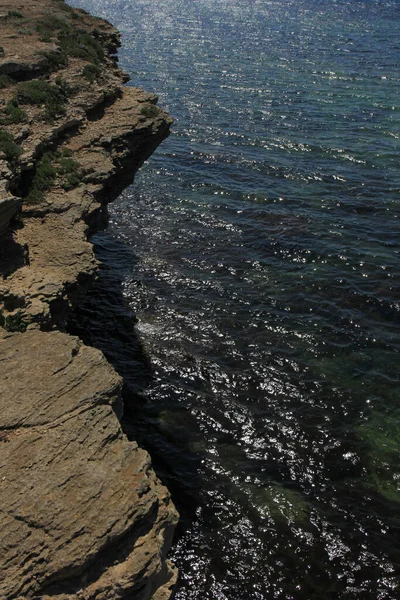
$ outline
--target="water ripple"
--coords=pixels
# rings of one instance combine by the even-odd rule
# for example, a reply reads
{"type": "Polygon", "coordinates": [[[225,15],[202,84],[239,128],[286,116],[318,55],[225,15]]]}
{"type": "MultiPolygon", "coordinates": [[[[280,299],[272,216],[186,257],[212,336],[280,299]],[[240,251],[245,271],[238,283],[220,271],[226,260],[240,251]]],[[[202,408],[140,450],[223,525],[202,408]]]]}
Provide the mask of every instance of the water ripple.
{"type": "Polygon", "coordinates": [[[182,517],[172,556],[182,573],[176,600],[250,600],[393,599],[399,596],[399,522],[400,481],[399,408],[399,194],[398,143],[400,132],[398,84],[400,4],[395,0],[300,0],[240,2],[236,0],[159,1],[79,0],[85,7],[112,20],[123,33],[121,63],[137,83],[160,94],[160,101],[176,118],[173,135],[162,145],[134,183],[110,209],[111,232],[97,235],[98,255],[106,264],[83,318],[126,379],[126,430],[149,448],[158,471],[172,491],[182,517]],[[145,378],[148,362],[123,349],[132,335],[125,305],[107,337],[95,320],[110,312],[113,271],[120,274],[124,299],[138,317],[137,329],[152,364],[152,375],[145,378]],[[146,384],[137,392],[138,372],[146,384]]]}

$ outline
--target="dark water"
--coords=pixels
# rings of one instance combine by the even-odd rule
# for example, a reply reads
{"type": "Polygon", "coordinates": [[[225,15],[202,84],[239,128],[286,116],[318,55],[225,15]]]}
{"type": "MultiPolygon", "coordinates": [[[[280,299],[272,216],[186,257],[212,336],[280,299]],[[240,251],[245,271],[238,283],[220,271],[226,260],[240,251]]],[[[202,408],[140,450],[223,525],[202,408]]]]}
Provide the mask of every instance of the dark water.
{"type": "Polygon", "coordinates": [[[99,257],[105,264],[99,282],[75,324],[108,354],[125,378],[126,430],[150,449],[159,472],[173,493],[183,518],[172,555],[182,574],[177,600],[346,599],[400,599],[399,250],[400,2],[396,0],[192,0],[80,0],[79,4],[114,23],[124,33],[120,64],[132,75],[132,83],[155,91],[176,119],[173,133],[110,210],[111,228],[95,237],[99,257]]]}

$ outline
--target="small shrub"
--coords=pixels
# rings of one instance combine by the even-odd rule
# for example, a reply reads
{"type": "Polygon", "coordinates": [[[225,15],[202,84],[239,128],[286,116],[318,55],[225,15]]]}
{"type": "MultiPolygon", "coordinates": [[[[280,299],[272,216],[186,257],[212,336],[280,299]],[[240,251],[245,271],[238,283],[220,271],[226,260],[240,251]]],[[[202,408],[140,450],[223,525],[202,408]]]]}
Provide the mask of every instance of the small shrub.
{"type": "Polygon", "coordinates": [[[0,74],[0,89],[4,89],[9,87],[15,83],[9,76],[4,74],[0,74]]]}
{"type": "Polygon", "coordinates": [[[43,201],[45,196],[45,192],[51,188],[59,176],[61,185],[65,190],[69,190],[77,186],[82,180],[82,175],[79,163],[71,157],[72,152],[68,149],[64,149],[59,152],[46,152],[37,163],[37,167],[26,200],[27,204],[37,204],[43,201]]]}
{"type": "MultiPolygon", "coordinates": [[[[104,51],[101,42],[93,35],[83,30],[71,26],[67,20],[53,16],[49,16],[37,22],[36,29],[42,41],[49,42],[53,40],[57,37],[60,50],[59,52],[40,53],[48,58],[50,70],[56,70],[68,63],[68,57],[80,58],[96,65],[104,60],[104,51]]],[[[70,17],[82,18],[77,13],[72,12],[70,17]]]]}
{"type": "Polygon", "coordinates": [[[0,122],[3,124],[14,124],[26,122],[28,119],[26,112],[20,108],[18,102],[16,98],[14,98],[7,103],[4,111],[6,116],[1,119],[0,122]]]}
{"type": "Polygon", "coordinates": [[[66,66],[69,63],[65,54],[57,50],[54,51],[39,51],[38,54],[46,58],[48,62],[48,70],[51,72],[56,71],[66,66]]]}
{"type": "Polygon", "coordinates": [[[53,37],[52,34],[48,33],[44,33],[39,36],[39,41],[46,43],[50,43],[53,41],[53,37]]]}
{"type": "Polygon", "coordinates": [[[22,103],[36,105],[44,104],[54,95],[58,96],[57,88],[53,88],[47,81],[41,80],[31,80],[18,85],[18,98],[22,103]]]}
{"type": "Polygon", "coordinates": [[[61,184],[63,189],[67,190],[71,189],[75,187],[80,183],[82,179],[82,175],[79,163],[69,156],[65,155],[65,149],[63,152],[64,156],[58,158],[58,165],[57,171],[61,178],[61,184]]]}
{"type": "Polygon", "coordinates": [[[62,79],[61,77],[57,77],[55,81],[55,84],[59,87],[62,94],[65,99],[69,96],[74,92],[74,88],[69,84],[67,80],[62,79]]]}
{"type": "Polygon", "coordinates": [[[23,18],[23,16],[21,12],[13,10],[9,10],[7,14],[7,18],[12,19],[19,19],[23,18]]]}
{"type": "Polygon", "coordinates": [[[36,30],[39,35],[40,41],[49,42],[53,39],[57,32],[63,29],[68,30],[69,26],[65,20],[49,15],[43,19],[39,20],[36,25],[36,30]]]}
{"type": "Polygon", "coordinates": [[[64,147],[61,151],[61,155],[65,157],[72,157],[73,153],[71,149],[64,147]]]}
{"type": "Polygon", "coordinates": [[[66,175],[65,180],[62,185],[63,189],[67,191],[76,187],[80,184],[82,180],[80,176],[74,173],[71,173],[66,175]]]}
{"type": "Polygon", "coordinates": [[[93,83],[95,79],[99,76],[101,72],[100,68],[97,65],[89,63],[91,64],[86,65],[84,68],[81,75],[91,83],[93,83]]]}
{"type": "Polygon", "coordinates": [[[46,108],[43,114],[43,119],[51,124],[57,118],[65,114],[66,110],[63,102],[61,105],[57,102],[51,102],[46,105],[46,108]]]}
{"type": "Polygon", "coordinates": [[[0,129],[0,149],[5,155],[6,159],[11,165],[15,165],[16,162],[22,152],[21,148],[15,143],[13,135],[3,129],[0,129]]]}
{"type": "Polygon", "coordinates": [[[58,162],[59,166],[58,171],[60,174],[64,174],[72,172],[78,168],[79,167],[79,163],[72,158],[70,157],[64,157],[66,156],[58,158],[58,162]]]}
{"type": "Polygon", "coordinates": [[[32,181],[28,194],[25,201],[30,204],[36,204],[42,202],[46,191],[51,188],[55,181],[57,173],[56,169],[53,165],[54,155],[50,152],[46,152],[38,162],[35,174],[32,181]]]}
{"type": "Polygon", "coordinates": [[[70,17],[74,19],[82,19],[82,15],[79,14],[76,9],[75,9],[69,5],[66,4],[61,7],[63,11],[70,13],[70,17]]]}
{"type": "Polygon", "coordinates": [[[43,80],[32,80],[19,84],[17,97],[20,103],[24,104],[41,105],[45,105],[44,119],[51,121],[59,115],[65,113],[65,107],[66,97],[60,87],[52,85],[48,82],[43,80]]]}
{"type": "Polygon", "coordinates": [[[92,35],[84,31],[68,28],[70,29],[61,31],[59,35],[59,41],[61,49],[66,55],[86,60],[94,64],[104,61],[104,52],[101,43],[92,35]]]}
{"type": "Polygon", "coordinates": [[[158,115],[160,110],[156,105],[150,104],[144,104],[146,105],[142,106],[140,111],[142,115],[143,115],[149,118],[153,118],[157,116],[158,115]]]}
{"type": "Polygon", "coordinates": [[[32,29],[28,28],[22,28],[17,31],[17,33],[20,35],[26,35],[30,36],[34,33],[32,29]]]}
{"type": "Polygon", "coordinates": [[[4,57],[5,55],[4,47],[0,46],[0,57],[4,57]]]}
{"type": "Polygon", "coordinates": [[[28,324],[23,320],[23,316],[21,312],[16,312],[18,313],[8,315],[4,317],[2,314],[0,317],[0,323],[7,331],[12,332],[20,332],[22,333],[26,331],[28,324]]]}

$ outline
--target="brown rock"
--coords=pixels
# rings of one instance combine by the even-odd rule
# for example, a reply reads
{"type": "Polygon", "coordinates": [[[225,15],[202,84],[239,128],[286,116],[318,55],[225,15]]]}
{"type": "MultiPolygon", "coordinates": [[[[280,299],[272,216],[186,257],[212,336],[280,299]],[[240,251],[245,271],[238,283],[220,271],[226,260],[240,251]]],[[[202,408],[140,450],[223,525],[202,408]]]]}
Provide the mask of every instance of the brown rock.
{"type": "Polygon", "coordinates": [[[77,339],[57,332],[31,331],[5,336],[0,343],[0,363],[3,369],[0,393],[0,488],[1,510],[0,514],[2,577],[0,581],[0,597],[8,600],[36,598],[79,599],[113,599],[129,597],[139,600],[154,599],[157,589],[168,598],[176,575],[174,569],[165,559],[177,518],[167,490],[160,484],[151,468],[148,454],[124,437],[113,409],[119,403],[120,380],[99,351],[85,346],[77,339]]]}
{"type": "MultiPolygon", "coordinates": [[[[27,325],[33,323],[42,328],[64,327],[69,310],[82,296],[95,275],[97,266],[91,246],[87,241],[88,233],[104,223],[103,205],[111,201],[132,181],[137,170],[168,134],[172,119],[159,108],[150,119],[142,107],[156,104],[157,97],[138,88],[120,87],[126,76],[117,68],[113,54],[118,46],[119,34],[110,24],[79,11],[79,26],[94,34],[103,45],[105,56],[99,75],[89,86],[82,74],[88,63],[82,59],[68,57],[68,63],[46,76],[50,85],[57,86],[61,80],[69,92],[64,112],[50,122],[43,120],[43,106],[24,105],[30,125],[11,124],[7,128],[21,147],[21,155],[13,168],[4,170],[4,190],[12,189],[14,195],[4,191],[4,201],[0,203],[0,232],[3,236],[3,253],[12,254],[6,246],[18,244],[27,260],[14,261],[0,270],[7,278],[0,287],[0,312],[6,325],[16,319],[27,325]],[[60,174],[40,201],[29,201],[29,194],[23,205],[24,227],[15,232],[11,241],[4,238],[9,218],[20,208],[22,200],[18,195],[26,196],[32,183],[32,175],[45,151],[51,151],[56,169],[55,153],[67,155],[77,166],[76,181],[70,186],[60,174]],[[17,300],[10,303],[9,297],[17,300]]],[[[31,28],[30,41],[20,49],[25,61],[42,60],[43,44],[35,33],[36,24],[49,13],[63,19],[69,17],[70,11],[65,12],[63,3],[56,0],[35,0],[28,5],[12,7],[21,12],[25,28],[31,28]]],[[[12,34],[15,29],[15,20],[2,19],[0,27],[4,32],[6,57],[18,52],[18,45],[12,34]]],[[[12,86],[4,91],[8,100],[14,97],[19,88],[12,86]]],[[[8,0],[0,0],[0,10],[7,14],[8,0]]],[[[52,40],[45,48],[52,52],[58,46],[52,40]]]]}
{"type": "Polygon", "coordinates": [[[114,56],[120,36],[113,26],[78,9],[73,20],[70,9],[61,0],[33,0],[27,3],[0,0],[0,29],[2,37],[0,72],[22,80],[40,76],[51,86],[61,86],[68,91],[64,108],[48,119],[41,104],[23,104],[23,118],[9,123],[5,106],[19,93],[16,81],[4,88],[0,111],[3,125],[19,147],[15,158],[0,155],[1,186],[0,209],[0,536],[0,600],[116,600],[124,597],[136,600],[168,600],[176,580],[176,570],[166,558],[178,516],[167,492],[153,472],[148,454],[124,437],[116,416],[121,414],[120,379],[99,351],[85,346],[77,339],[53,329],[64,328],[69,310],[80,299],[95,276],[98,265],[87,237],[103,215],[102,207],[131,182],[137,169],[168,134],[172,119],[160,109],[149,109],[158,99],[137,88],[121,88],[127,76],[118,69],[114,56]],[[39,36],[36,25],[48,15],[76,23],[102,43],[104,58],[91,85],[83,75],[89,61],[71,55],[51,71],[48,52],[59,53],[59,40],[39,36]],[[30,195],[44,152],[54,167],[54,175],[43,194],[30,195]],[[23,226],[11,231],[8,221],[22,203],[23,226]],[[21,12],[22,16],[9,17],[8,10],[21,12]],[[63,160],[70,170],[62,171],[63,160]]]}
{"type": "Polygon", "coordinates": [[[1,189],[0,191],[0,238],[7,232],[8,224],[13,216],[19,211],[22,205],[22,199],[13,197],[9,194],[2,195],[1,189]]]}

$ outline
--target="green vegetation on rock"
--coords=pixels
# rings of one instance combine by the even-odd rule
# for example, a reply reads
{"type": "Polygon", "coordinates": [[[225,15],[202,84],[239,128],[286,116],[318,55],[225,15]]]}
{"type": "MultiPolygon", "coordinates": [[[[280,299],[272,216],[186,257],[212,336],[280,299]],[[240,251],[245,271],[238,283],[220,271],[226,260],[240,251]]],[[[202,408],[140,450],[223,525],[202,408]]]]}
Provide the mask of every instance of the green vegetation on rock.
{"type": "Polygon", "coordinates": [[[61,179],[61,183],[62,187],[66,190],[72,189],[78,185],[82,181],[82,176],[80,166],[78,162],[72,158],[66,155],[64,150],[64,156],[59,156],[57,160],[58,160],[57,172],[61,179]]]}
{"type": "MultiPolygon", "coordinates": [[[[88,62],[82,72],[82,76],[92,84],[101,72],[99,66],[105,59],[102,43],[92,34],[77,26],[76,22],[71,25],[69,21],[70,18],[80,19],[82,17],[71,8],[66,6],[64,10],[70,14],[61,17],[50,15],[38,21],[36,27],[40,40],[46,42],[56,42],[58,46],[58,50],[44,51],[38,53],[47,59],[47,71],[54,72],[67,66],[69,58],[78,58],[88,62]]],[[[53,114],[50,118],[55,118],[53,114]]]]}
{"type": "Polygon", "coordinates": [[[37,204],[43,201],[44,199],[45,192],[51,188],[55,181],[57,175],[57,171],[53,164],[53,153],[47,151],[37,163],[36,171],[31,184],[26,200],[27,204],[37,204]]]}
{"type": "MultiPolygon", "coordinates": [[[[9,76],[4,74],[0,74],[0,89],[4,89],[9,87],[15,83],[9,76]]],[[[1,57],[1,53],[0,51],[0,55],[1,57]]]]}
{"type": "Polygon", "coordinates": [[[82,15],[78,13],[76,9],[75,9],[71,6],[67,4],[66,4],[61,7],[63,11],[69,13],[71,18],[76,19],[82,19],[82,15]]]}
{"type": "Polygon", "coordinates": [[[57,38],[59,44],[61,56],[59,60],[66,62],[68,56],[83,59],[94,64],[98,64],[104,60],[104,52],[101,42],[88,32],[70,25],[67,20],[53,16],[49,16],[37,22],[36,29],[40,37],[41,41],[49,42],[57,38]]]}
{"type": "Polygon", "coordinates": [[[140,111],[142,115],[143,115],[149,118],[153,118],[157,116],[158,115],[160,110],[156,105],[152,104],[144,104],[146,105],[142,106],[140,111]]]}
{"type": "Polygon", "coordinates": [[[21,12],[14,10],[9,10],[7,14],[7,19],[19,19],[23,18],[23,16],[21,12]]]}
{"type": "Polygon", "coordinates": [[[13,135],[3,129],[0,129],[0,152],[4,153],[6,159],[12,168],[14,166],[22,151],[19,145],[15,143],[13,135]]]}
{"type": "Polygon", "coordinates": [[[73,93],[75,88],[71,86],[67,80],[63,79],[60,76],[55,79],[55,84],[59,87],[62,94],[65,99],[65,100],[73,93]]]}
{"type": "Polygon", "coordinates": [[[69,26],[66,20],[52,15],[49,15],[44,18],[38,21],[36,25],[36,30],[42,40],[44,37],[52,39],[57,31],[69,27],[69,26]]]}
{"type": "Polygon", "coordinates": [[[99,67],[97,65],[90,63],[85,66],[82,72],[82,76],[90,82],[93,83],[95,79],[99,76],[101,71],[99,67]]]}
{"type": "Polygon", "coordinates": [[[65,190],[70,190],[77,186],[82,180],[82,173],[79,163],[71,157],[71,152],[67,149],[55,152],[49,151],[43,154],[37,164],[36,171],[33,177],[30,188],[25,200],[26,203],[31,205],[42,203],[45,197],[45,193],[57,183],[65,190]]]}
{"type": "Polygon", "coordinates": [[[34,31],[30,28],[28,27],[18,28],[17,33],[20,35],[26,35],[30,36],[33,35],[34,31]]]}
{"type": "Polygon", "coordinates": [[[17,98],[14,98],[7,102],[4,110],[5,116],[0,117],[0,123],[4,125],[21,123],[26,122],[28,118],[26,112],[20,108],[17,98]]]}
{"type": "Polygon", "coordinates": [[[61,49],[66,55],[86,60],[94,64],[98,64],[104,60],[104,52],[101,43],[93,36],[85,31],[72,28],[69,28],[68,31],[62,30],[60,34],[59,39],[61,49]]]}
{"type": "Polygon", "coordinates": [[[43,115],[45,119],[50,121],[60,115],[65,114],[65,109],[66,97],[63,91],[59,86],[55,86],[44,80],[37,79],[25,82],[18,85],[18,91],[17,98],[20,104],[44,105],[45,110],[43,115]]]}
{"type": "Polygon", "coordinates": [[[66,66],[67,64],[67,59],[66,55],[58,50],[54,51],[41,51],[37,54],[39,54],[47,59],[48,65],[47,67],[49,71],[56,71],[66,66]]]}
{"type": "Polygon", "coordinates": [[[5,316],[0,312],[0,326],[10,332],[25,332],[28,324],[23,320],[23,316],[21,312],[18,312],[14,314],[10,314],[5,316]]]}

